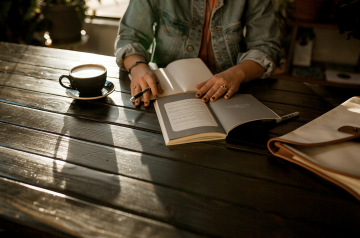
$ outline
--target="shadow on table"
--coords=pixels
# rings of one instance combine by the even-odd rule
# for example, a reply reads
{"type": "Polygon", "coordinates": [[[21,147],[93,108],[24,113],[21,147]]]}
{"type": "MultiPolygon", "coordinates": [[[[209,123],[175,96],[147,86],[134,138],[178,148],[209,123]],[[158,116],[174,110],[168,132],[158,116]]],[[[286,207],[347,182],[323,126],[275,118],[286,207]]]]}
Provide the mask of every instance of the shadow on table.
{"type": "MultiPolygon", "coordinates": [[[[216,209],[224,206],[220,206],[211,199],[207,199],[192,193],[201,193],[205,191],[210,191],[214,186],[206,180],[210,177],[203,178],[200,176],[206,174],[200,166],[195,166],[189,165],[184,161],[188,161],[190,165],[193,159],[199,164],[203,162],[205,165],[210,160],[224,156],[225,148],[221,150],[204,143],[196,143],[166,147],[161,134],[154,133],[143,131],[140,124],[135,123],[138,118],[134,118],[134,114],[127,114],[125,110],[125,115],[128,121],[135,121],[134,125],[137,129],[132,130],[130,140],[134,142],[131,148],[141,153],[139,156],[134,156],[133,160],[133,164],[137,164],[138,177],[147,183],[151,183],[152,186],[147,185],[147,197],[141,197],[133,206],[134,212],[143,211],[141,215],[168,223],[177,227],[183,230],[205,234],[213,234],[220,236],[234,231],[227,231],[229,219],[223,219],[225,216],[217,216],[216,209]],[[198,189],[203,191],[196,191],[198,189]]],[[[230,183],[222,185],[222,191],[230,192],[230,183]]],[[[134,110],[138,109],[140,115],[142,115],[146,109],[142,106],[138,107],[133,106],[134,110]]],[[[126,82],[119,81],[125,88],[129,88],[128,81],[124,80],[126,82]]],[[[128,95],[123,93],[121,96],[123,100],[128,100],[128,95]]],[[[153,102],[149,107],[152,112],[153,102]]],[[[219,160],[215,163],[222,163],[219,160]]]]}
{"type": "MultiPolygon", "coordinates": [[[[120,182],[119,177],[111,174],[99,172],[100,171],[107,171],[110,167],[112,173],[117,174],[118,168],[115,151],[113,137],[110,124],[106,123],[108,117],[118,117],[118,111],[111,111],[111,115],[108,107],[104,106],[103,101],[100,99],[93,102],[87,101],[74,100],[69,107],[64,118],[63,125],[60,134],[65,136],[58,137],[54,151],[54,157],[64,161],[54,160],[53,165],[53,180],[56,187],[62,191],[65,190],[69,195],[90,197],[93,199],[101,199],[101,201],[110,201],[116,198],[120,193],[120,182]],[[101,122],[95,122],[80,118],[81,116],[92,117],[101,122]],[[103,180],[108,180],[109,186],[104,186],[103,180]],[[99,143],[103,143],[109,146],[98,145],[99,143]]],[[[105,100],[111,100],[110,98],[105,100]]]]}

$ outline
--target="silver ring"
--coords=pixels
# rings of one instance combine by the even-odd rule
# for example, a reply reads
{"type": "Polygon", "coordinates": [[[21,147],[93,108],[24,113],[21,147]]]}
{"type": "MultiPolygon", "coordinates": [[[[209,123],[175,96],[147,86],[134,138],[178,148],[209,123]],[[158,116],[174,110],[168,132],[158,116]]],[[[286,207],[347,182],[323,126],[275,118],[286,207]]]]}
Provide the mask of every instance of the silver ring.
{"type": "Polygon", "coordinates": [[[224,88],[226,91],[227,89],[226,85],[221,85],[220,87],[224,88]]]}

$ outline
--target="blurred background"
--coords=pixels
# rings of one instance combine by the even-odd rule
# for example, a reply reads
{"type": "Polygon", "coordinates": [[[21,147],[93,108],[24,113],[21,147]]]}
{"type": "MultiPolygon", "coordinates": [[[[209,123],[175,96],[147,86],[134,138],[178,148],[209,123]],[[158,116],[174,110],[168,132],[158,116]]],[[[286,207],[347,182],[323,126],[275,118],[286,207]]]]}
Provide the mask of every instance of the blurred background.
{"type": "MultiPolygon", "coordinates": [[[[290,80],[294,80],[336,86],[350,87],[360,85],[360,25],[359,21],[360,9],[360,0],[273,0],[275,13],[282,31],[282,45],[283,57],[274,77],[290,80]]],[[[114,56],[113,48],[118,29],[119,22],[125,11],[130,0],[2,0],[0,4],[0,28],[1,32],[0,41],[34,45],[80,51],[105,55],[114,56]]]]}

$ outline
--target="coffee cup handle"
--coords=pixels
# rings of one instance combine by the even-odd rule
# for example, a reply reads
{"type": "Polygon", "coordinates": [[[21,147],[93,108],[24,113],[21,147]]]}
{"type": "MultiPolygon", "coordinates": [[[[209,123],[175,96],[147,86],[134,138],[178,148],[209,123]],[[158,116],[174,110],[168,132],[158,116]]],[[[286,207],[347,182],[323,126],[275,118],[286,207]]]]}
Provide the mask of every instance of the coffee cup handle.
{"type": "Polygon", "coordinates": [[[71,85],[72,85],[72,81],[70,77],[67,75],[61,75],[59,78],[59,82],[62,87],[69,89],[74,89],[70,86],[71,87],[64,85],[62,82],[62,80],[64,77],[69,79],[70,83],[70,85],[71,85]]]}

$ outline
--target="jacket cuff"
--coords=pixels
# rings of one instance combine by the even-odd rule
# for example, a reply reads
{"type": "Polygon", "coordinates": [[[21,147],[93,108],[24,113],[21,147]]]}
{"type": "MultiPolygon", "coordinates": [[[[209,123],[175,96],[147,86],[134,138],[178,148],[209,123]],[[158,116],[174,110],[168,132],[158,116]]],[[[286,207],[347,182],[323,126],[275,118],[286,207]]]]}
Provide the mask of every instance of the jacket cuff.
{"type": "Polygon", "coordinates": [[[127,71],[124,65],[124,59],[129,56],[134,55],[139,55],[144,57],[147,63],[150,59],[150,55],[141,44],[137,43],[129,43],[118,49],[115,54],[116,58],[116,62],[120,69],[121,70],[127,71]]]}
{"type": "Polygon", "coordinates": [[[251,60],[258,63],[259,64],[263,67],[264,67],[266,71],[264,73],[260,78],[262,79],[270,77],[275,71],[276,69],[276,64],[272,58],[268,55],[258,50],[249,50],[248,52],[242,53],[241,53],[238,55],[237,64],[245,60],[251,60]]]}

